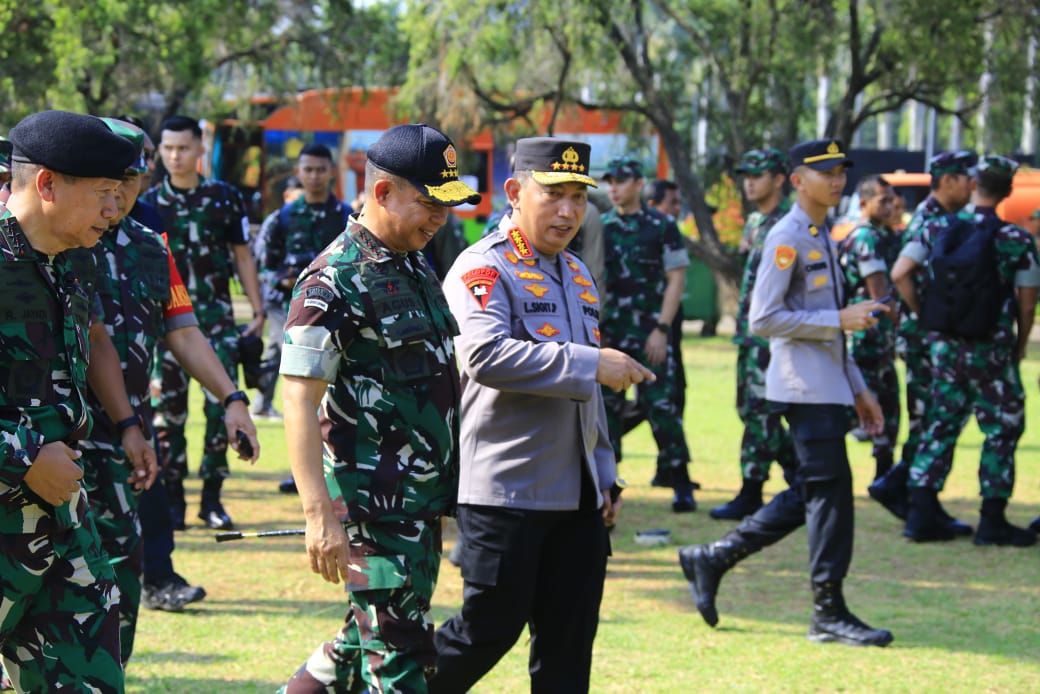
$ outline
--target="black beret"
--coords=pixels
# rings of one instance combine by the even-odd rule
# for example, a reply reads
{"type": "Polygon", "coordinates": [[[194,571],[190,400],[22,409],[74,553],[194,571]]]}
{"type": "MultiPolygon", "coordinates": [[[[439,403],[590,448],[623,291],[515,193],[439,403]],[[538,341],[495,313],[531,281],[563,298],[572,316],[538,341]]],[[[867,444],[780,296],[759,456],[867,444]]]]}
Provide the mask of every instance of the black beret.
{"type": "Polygon", "coordinates": [[[127,140],[116,134],[98,117],[57,110],[48,110],[28,116],[10,130],[9,137],[13,145],[12,162],[39,164],[53,171],[76,177],[121,179],[136,157],[135,147],[127,140]]]}
{"type": "Polygon", "coordinates": [[[367,151],[367,159],[380,169],[408,180],[425,195],[439,204],[453,207],[464,203],[477,204],[482,197],[458,178],[457,153],[450,139],[442,132],[428,125],[420,123],[399,125],[387,130],[367,151]]]}
{"type": "Polygon", "coordinates": [[[517,140],[514,158],[514,171],[531,171],[533,179],[544,185],[551,185],[568,182],[584,183],[589,186],[597,187],[595,179],[589,176],[591,147],[588,143],[559,139],[551,137],[532,137],[517,140]]]}

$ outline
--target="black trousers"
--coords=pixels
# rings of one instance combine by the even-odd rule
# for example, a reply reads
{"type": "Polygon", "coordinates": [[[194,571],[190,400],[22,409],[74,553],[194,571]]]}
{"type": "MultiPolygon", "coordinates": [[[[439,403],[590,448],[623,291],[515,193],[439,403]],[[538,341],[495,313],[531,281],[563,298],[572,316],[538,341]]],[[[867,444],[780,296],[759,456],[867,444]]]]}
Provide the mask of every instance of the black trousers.
{"type": "Polygon", "coordinates": [[[798,458],[795,484],[776,495],[769,503],[744,520],[734,531],[746,543],[756,550],[775,543],[804,524],[808,525],[809,561],[812,582],[841,581],[847,574],[853,551],[854,517],[851,472],[844,443],[850,420],[847,406],[814,404],[782,404],[781,408],[789,425],[798,458]]]}
{"type": "Polygon", "coordinates": [[[529,627],[531,692],[538,694],[578,694],[588,691],[593,647],[610,543],[599,511],[587,490],[578,511],[541,511],[465,505],[458,507],[464,599],[461,613],[444,623],[434,635],[438,658],[436,675],[428,682],[430,694],[463,694],[479,681],[518,640],[526,623],[529,627]]]}

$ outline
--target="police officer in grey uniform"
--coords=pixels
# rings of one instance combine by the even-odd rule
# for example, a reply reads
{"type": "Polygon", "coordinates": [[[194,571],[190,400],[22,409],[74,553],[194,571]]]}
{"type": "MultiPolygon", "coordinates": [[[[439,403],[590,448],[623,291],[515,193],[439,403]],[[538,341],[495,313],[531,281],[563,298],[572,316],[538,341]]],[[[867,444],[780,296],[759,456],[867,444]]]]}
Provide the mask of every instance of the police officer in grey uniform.
{"type": "Polygon", "coordinates": [[[504,185],[512,208],[508,222],[460,254],[444,282],[445,294],[461,329],[455,343],[462,373],[459,507],[461,571],[465,584],[463,609],[435,633],[439,669],[429,683],[430,693],[468,691],[514,644],[526,624],[531,629],[531,692],[588,692],[592,652],[609,548],[606,526],[612,524],[616,510],[610,494],[616,480],[616,465],[606,426],[601,384],[620,392],[632,384],[652,379],[654,374],[621,351],[599,347],[599,295],[586,265],[565,248],[577,233],[586,211],[590,148],[588,144],[548,138],[526,138],[517,142],[514,174],[504,185]]]}
{"type": "Polygon", "coordinates": [[[749,312],[752,332],[770,338],[771,357],[766,378],[766,396],[787,419],[799,459],[795,482],[716,543],[683,547],[678,556],[700,614],[711,627],[718,621],[714,595],[725,572],[744,557],[776,542],[803,524],[807,524],[814,609],[808,636],[812,641],[864,645],[886,646],[893,640],[890,631],[870,628],[847,609],[841,587],[851,561],[853,541],[852,477],[844,441],[849,425],[847,406],[854,406],[865,431],[878,434],[883,422],[878,402],[865,385],[859,369],[847,353],[844,333],[872,327],[888,307],[872,300],[844,307],[846,301],[826,220],[828,209],[839,202],[851,161],[846,158],[840,140],[816,140],[799,144],[790,149],[791,182],[797,193],[797,205],[776,225],[766,241],[749,312]]]}

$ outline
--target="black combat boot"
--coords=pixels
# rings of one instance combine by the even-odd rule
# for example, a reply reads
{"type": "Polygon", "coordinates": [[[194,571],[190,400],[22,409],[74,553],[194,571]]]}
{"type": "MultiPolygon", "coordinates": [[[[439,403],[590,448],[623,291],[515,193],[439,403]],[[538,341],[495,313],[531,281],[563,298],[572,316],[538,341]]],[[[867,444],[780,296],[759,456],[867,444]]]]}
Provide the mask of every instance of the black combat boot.
{"type": "Polygon", "coordinates": [[[1027,547],[1037,543],[1037,535],[1033,530],[1018,527],[1009,523],[1005,515],[1008,499],[988,498],[982,501],[979,526],[973,541],[977,545],[991,545],[1027,547]]]}
{"type": "Polygon", "coordinates": [[[686,463],[677,467],[671,469],[673,495],[672,510],[677,513],[690,512],[696,511],[697,505],[693,495],[693,485],[689,478],[686,463]]]}
{"type": "Polygon", "coordinates": [[[198,516],[209,528],[216,530],[233,530],[233,522],[223,508],[220,498],[221,489],[224,479],[219,477],[204,480],[201,496],[200,510],[198,516]]]}
{"type": "Polygon", "coordinates": [[[164,485],[166,489],[172,526],[173,530],[182,531],[186,529],[185,519],[186,511],[186,504],[183,480],[164,480],[164,485]]]}
{"type": "Polygon", "coordinates": [[[951,532],[956,536],[969,536],[973,533],[973,529],[970,525],[955,518],[945,511],[938,499],[936,499],[936,513],[941,523],[951,532]]]}
{"type": "Polygon", "coordinates": [[[908,463],[901,461],[881,477],[875,479],[868,489],[869,496],[879,503],[899,519],[905,521],[907,517],[908,494],[907,485],[910,467],[908,463]]]}
{"type": "Polygon", "coordinates": [[[763,505],[762,496],[763,481],[755,480],[745,478],[742,483],[742,487],[737,495],[732,501],[709,510],[710,518],[723,520],[740,520],[758,510],[763,505]]]}
{"type": "Polygon", "coordinates": [[[842,585],[840,581],[813,582],[814,606],[813,616],[808,633],[809,640],[822,643],[829,642],[858,646],[887,646],[894,640],[891,631],[872,628],[860,620],[848,610],[842,592],[842,585]]]}
{"type": "Polygon", "coordinates": [[[912,542],[950,541],[956,536],[940,513],[941,509],[938,502],[936,489],[915,487],[910,489],[910,502],[903,534],[912,542]]]}
{"type": "Polygon", "coordinates": [[[718,615],[715,604],[717,590],[723,575],[739,561],[756,551],[736,533],[731,532],[716,542],[703,545],[692,545],[681,548],[679,552],[679,562],[690,587],[691,593],[697,608],[702,617],[709,626],[714,627],[718,622],[718,615]]]}

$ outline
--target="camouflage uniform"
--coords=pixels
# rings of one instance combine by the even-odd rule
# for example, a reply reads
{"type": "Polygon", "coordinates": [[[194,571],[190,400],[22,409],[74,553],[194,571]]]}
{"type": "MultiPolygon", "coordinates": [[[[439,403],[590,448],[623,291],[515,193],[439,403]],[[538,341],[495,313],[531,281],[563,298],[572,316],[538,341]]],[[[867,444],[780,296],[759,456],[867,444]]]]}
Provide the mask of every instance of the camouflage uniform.
{"type": "MultiPolygon", "coordinates": [[[[927,333],[932,367],[932,376],[926,432],[923,436],[910,471],[910,486],[942,489],[950,469],[956,440],[972,411],[984,436],[979,470],[980,494],[984,499],[1008,499],[1012,493],[1015,471],[1015,450],[1024,428],[1024,392],[1017,363],[1015,326],[1018,314],[1018,305],[1012,293],[1013,286],[1040,286],[1040,265],[1035,244],[1027,231],[1012,224],[1003,224],[994,236],[999,274],[1009,293],[991,337],[984,340],[968,340],[932,331],[927,333]]],[[[981,225],[997,217],[992,207],[965,208],[958,216],[981,225]]],[[[925,253],[930,251],[931,242],[947,223],[947,218],[941,218],[928,225],[918,237],[925,253]]]]}
{"type": "MultiPolygon", "coordinates": [[[[873,328],[851,333],[847,339],[849,353],[859,367],[868,387],[878,400],[884,419],[883,432],[873,439],[873,454],[878,463],[878,470],[881,475],[892,466],[900,422],[899,385],[895,367],[896,325],[883,316],[873,328]]],[[[840,244],[839,259],[852,304],[870,300],[865,278],[879,272],[884,273],[890,296],[894,294],[889,278],[889,274],[898,257],[900,249],[899,238],[896,234],[868,223],[861,223],[840,244]]]]}
{"type": "MultiPolygon", "coordinates": [[[[668,271],[688,267],[689,257],[675,221],[642,203],[639,211],[629,215],[620,215],[615,208],[601,215],[605,252],[605,299],[600,326],[603,346],[618,349],[645,363],[644,347],[646,340],[657,324],[668,271]]],[[[679,468],[684,472],[690,456],[684,434],[682,414],[678,407],[676,357],[669,343],[665,362],[656,366],[648,366],[658,379],[654,382],[641,384],[637,389],[637,402],[645,411],[658,447],[657,470],[670,475],[679,468]]],[[[625,395],[604,387],[603,391],[611,440],[617,460],[621,460],[621,420],[625,395]]]]}
{"type": "Polygon", "coordinates": [[[262,357],[263,373],[259,384],[264,398],[255,411],[268,410],[272,404],[281,352],[282,334],[292,292],[279,284],[286,278],[295,279],[305,267],[344,230],[351,208],[330,194],[326,201],[319,204],[310,204],[301,196],[267,217],[262,225],[254,246],[254,254],[257,258],[265,308],[267,312],[268,340],[262,357]]]}
{"type": "MultiPolygon", "coordinates": [[[[249,229],[243,200],[239,191],[224,183],[203,178],[192,191],[173,187],[168,176],[157,186],[144,193],[142,199],[156,208],[159,213],[177,269],[185,283],[201,330],[208,339],[232,381],[237,382],[236,348],[239,335],[235,323],[230,291],[233,257],[229,246],[249,243],[249,229]]],[[[188,412],[188,377],[171,353],[160,344],[157,368],[161,368],[162,394],[155,420],[164,479],[174,484],[182,483],[188,468],[184,430],[188,412]]],[[[198,476],[204,480],[221,479],[228,476],[227,437],[223,421],[224,407],[207,391],[204,406],[206,420],[203,455],[198,476]]]]}
{"type": "Polygon", "coordinates": [[[459,380],[452,339],[459,332],[437,280],[419,252],[393,254],[363,227],[352,220],[346,232],[319,256],[301,276],[295,288],[286,327],[281,374],[326,380],[330,384],[320,409],[326,483],[334,504],[343,510],[351,549],[349,592],[350,606],[344,627],[334,641],[321,645],[286,686],[323,684],[338,691],[357,691],[367,684],[371,691],[426,692],[426,675],[436,665],[430,604],[436,582],[441,548],[440,518],[454,507],[458,481],[458,420],[459,380]]]}
{"type": "MultiPolygon", "coordinates": [[[[918,319],[905,302],[899,301],[900,319],[898,329],[896,351],[905,362],[907,430],[907,437],[902,448],[902,462],[912,466],[925,425],[924,418],[930,394],[931,364],[929,349],[923,329],[918,327],[918,319]]],[[[929,195],[915,211],[902,237],[902,248],[916,241],[920,242],[926,226],[947,213],[934,197],[929,195]]],[[[927,280],[927,268],[921,265],[913,274],[914,285],[920,296],[927,280]]]]}
{"type": "Polygon", "coordinates": [[[86,401],[86,368],[89,348],[88,329],[96,269],[88,255],[61,253],[50,259],[33,250],[17,222],[6,208],[0,209],[0,311],[6,317],[0,325],[0,440],[0,521],[2,602],[0,606],[0,648],[5,669],[19,691],[55,691],[63,687],[78,691],[122,692],[124,678],[119,658],[118,589],[113,571],[105,553],[83,489],[68,503],[55,507],[40,500],[22,481],[42,445],[60,440],[70,444],[87,434],[91,420],[86,401]]]}
{"type": "Polygon", "coordinates": [[[751,243],[742,279],[733,341],[737,346],[737,411],[744,425],[740,457],[742,479],[764,482],[768,480],[770,463],[775,460],[786,470],[797,466],[793,443],[779,413],[772,411],[765,397],[765,376],[770,356],[768,339],[752,335],[748,326],[751,298],[766,237],[772,228],[791,208],[790,199],[782,198],[777,207],[768,214],[753,212],[745,223],[744,235],[751,243]]]}
{"type": "MultiPolygon", "coordinates": [[[[185,288],[175,270],[162,238],[129,216],[105,233],[93,250],[76,252],[94,253],[100,268],[97,291],[102,306],[106,329],[119,356],[129,401],[143,422],[150,422],[152,413],[149,392],[149,381],[158,340],[169,330],[197,325],[185,288]]],[[[137,492],[126,480],[131,472],[130,462],[121,446],[121,433],[105,413],[96,395],[89,390],[88,401],[95,424],[90,437],[81,444],[85,474],[83,480],[106,552],[115,562],[115,572],[120,591],[120,635],[122,659],[124,665],[131,655],[141,594],[142,551],[137,492]]]]}

